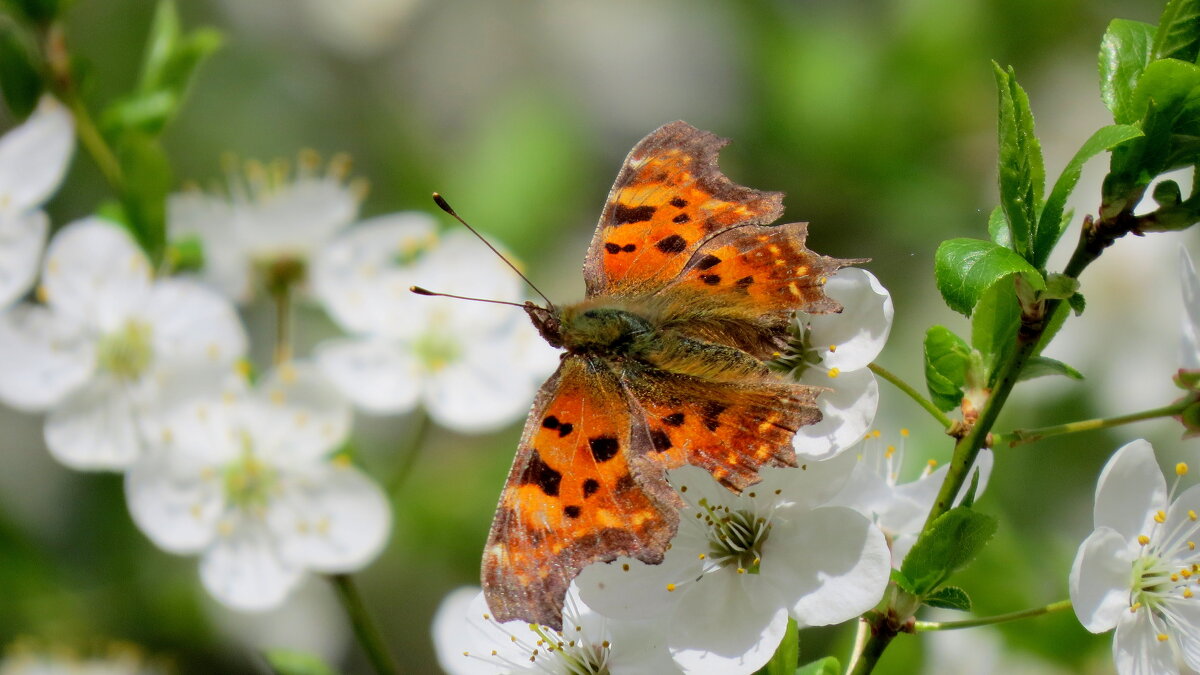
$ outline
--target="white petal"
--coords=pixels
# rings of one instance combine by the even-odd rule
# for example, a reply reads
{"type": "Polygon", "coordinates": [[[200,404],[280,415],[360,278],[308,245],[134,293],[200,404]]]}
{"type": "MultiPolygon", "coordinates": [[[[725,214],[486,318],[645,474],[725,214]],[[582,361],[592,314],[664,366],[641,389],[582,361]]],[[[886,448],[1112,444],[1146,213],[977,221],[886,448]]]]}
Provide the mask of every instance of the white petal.
{"type": "Polygon", "coordinates": [[[595,563],[585,568],[575,580],[583,602],[601,614],[617,619],[642,619],[661,616],[671,611],[682,596],[682,591],[667,591],[668,584],[694,579],[698,573],[697,552],[685,546],[678,546],[675,541],[660,565],[649,565],[624,556],[609,563],[595,563]]]}
{"type": "Polygon", "coordinates": [[[843,305],[842,313],[805,315],[800,319],[810,327],[810,343],[820,356],[824,367],[850,371],[865,368],[881,352],[890,332],[894,311],[890,294],[870,272],[857,268],[843,268],[831,277],[825,287],[826,294],[843,305]]]}
{"type": "Polygon", "coordinates": [[[118,225],[99,218],[92,217],[67,225],[54,236],[48,248],[42,274],[42,282],[49,306],[55,311],[92,326],[101,333],[117,329],[128,316],[145,301],[151,282],[149,262],[128,234],[118,225]]]}
{"type": "MultiPolygon", "coordinates": [[[[524,283],[503,260],[470,234],[451,230],[420,262],[416,271],[421,286],[437,292],[512,302],[522,302],[524,283]]],[[[501,305],[476,303],[448,298],[424,297],[418,306],[426,318],[418,320],[424,325],[445,327],[449,332],[461,334],[487,330],[508,321],[518,309],[501,305]]],[[[503,247],[493,240],[499,250],[504,253],[503,247]]]]}
{"type": "Polygon", "coordinates": [[[237,237],[237,215],[228,201],[210,196],[198,191],[190,191],[169,195],[167,205],[167,220],[171,242],[182,241],[192,237],[198,238],[203,248],[204,266],[202,276],[205,281],[233,300],[240,303],[248,301],[252,294],[250,268],[251,262],[246,251],[237,237]]]}
{"type": "Polygon", "coordinates": [[[181,279],[164,279],[154,284],[144,307],[139,310],[139,316],[151,325],[156,360],[200,362],[221,368],[245,354],[247,339],[238,314],[229,300],[210,289],[192,281],[181,279]]]}
{"type": "Polygon", "coordinates": [[[794,507],[783,507],[777,513],[776,523],[763,548],[760,576],[774,585],[781,598],[791,599],[791,613],[802,626],[829,625],[853,618],[874,606],[883,596],[891,571],[891,556],[884,535],[862,515],[846,507],[825,507],[806,512],[794,507]]]}
{"type": "Polygon", "coordinates": [[[335,321],[347,332],[392,337],[411,337],[422,327],[420,321],[414,320],[414,312],[425,312],[420,306],[430,299],[413,294],[408,288],[421,282],[417,264],[427,250],[437,242],[436,223],[427,213],[405,212],[369,219],[343,233],[317,252],[312,263],[311,279],[314,293],[335,321]]]}
{"type": "Polygon", "coordinates": [[[185,554],[203,551],[216,533],[218,520],[224,505],[223,490],[218,467],[198,461],[193,455],[168,452],[148,452],[131,466],[125,477],[126,500],[134,522],[157,546],[169,552],[185,554]]]}
{"type": "Polygon", "coordinates": [[[634,621],[609,620],[604,625],[611,636],[611,647],[607,663],[611,675],[667,675],[683,672],[673,658],[667,647],[666,627],[663,622],[654,620],[634,621]]]}
{"type": "MultiPolygon", "coordinates": [[[[780,487],[783,500],[809,509],[826,504],[838,494],[849,480],[857,461],[853,453],[843,453],[823,460],[801,460],[799,467],[766,468],[762,470],[763,481],[752,490],[758,494],[770,494],[780,487]]],[[[722,499],[732,508],[733,504],[729,502],[730,493],[721,487],[722,499]]],[[[718,485],[710,480],[713,485],[718,485]]]]}
{"type": "Polygon", "coordinates": [[[459,337],[461,355],[442,369],[428,376],[423,395],[424,404],[432,419],[442,426],[464,433],[478,433],[492,431],[525,418],[542,377],[550,373],[525,368],[540,368],[545,361],[532,358],[527,353],[533,349],[552,356],[555,352],[540,337],[524,316],[512,315],[501,328],[484,334],[464,334],[459,337]]]}
{"type": "Polygon", "coordinates": [[[367,412],[377,414],[393,414],[406,412],[414,408],[418,400],[421,374],[416,361],[404,347],[393,340],[346,338],[325,341],[314,349],[314,359],[325,376],[348,398],[358,407],[367,412]]]}
{"type": "Polygon", "coordinates": [[[42,306],[22,304],[0,315],[0,397],[5,403],[26,411],[45,410],[59,402],[90,379],[94,369],[94,346],[76,324],[65,320],[42,306]]]}
{"type": "Polygon", "coordinates": [[[300,579],[302,572],[299,568],[287,565],[281,558],[265,524],[251,517],[234,515],[220,523],[221,532],[200,561],[200,575],[204,586],[217,600],[230,607],[246,611],[259,611],[271,609],[281,604],[300,579]]]}
{"type": "Polygon", "coordinates": [[[1141,438],[1127,444],[1115,452],[1103,470],[1097,484],[1094,512],[1095,527],[1107,526],[1117,531],[1128,540],[1143,534],[1149,535],[1153,525],[1154,512],[1167,508],[1167,491],[1166,482],[1158,465],[1151,445],[1141,438]]]}
{"type": "Polygon", "coordinates": [[[6,217],[0,213],[0,308],[9,305],[27,292],[32,284],[40,265],[42,252],[49,223],[49,219],[43,211],[35,210],[6,217]]]}
{"type": "Polygon", "coordinates": [[[742,585],[755,582],[728,569],[706,576],[691,586],[679,604],[668,629],[668,643],[673,658],[685,672],[723,674],[753,673],[768,662],[785,634],[788,619],[787,609],[778,602],[763,604],[751,594],[747,594],[742,585]]]}
{"type": "Polygon", "coordinates": [[[1142,611],[1132,614],[1126,611],[1127,617],[1118,624],[1113,641],[1113,658],[1119,675],[1177,675],[1179,671],[1170,642],[1157,640],[1158,632],[1150,620],[1148,611],[1142,611]]]}
{"type": "Polygon", "coordinates": [[[352,223],[358,213],[358,199],[352,189],[333,176],[298,176],[293,182],[270,194],[259,195],[258,200],[242,207],[248,210],[253,221],[240,228],[238,234],[254,257],[264,257],[274,255],[295,255],[306,259],[335,234],[352,223]]]}
{"type": "Polygon", "coordinates": [[[0,138],[0,205],[0,212],[6,208],[17,213],[40,206],[50,197],[61,183],[74,149],[74,130],[72,117],[65,107],[49,97],[44,97],[35,112],[23,123],[0,138]]]}
{"type": "Polygon", "coordinates": [[[225,370],[199,365],[163,370],[153,374],[154,396],[140,407],[139,423],[144,443],[149,447],[175,455],[185,455],[194,462],[218,468],[242,455],[245,440],[242,434],[243,407],[247,400],[246,385],[242,377],[231,369],[225,370]]]}
{"type": "Polygon", "coordinates": [[[832,456],[850,447],[862,439],[871,426],[878,406],[879,388],[873,374],[867,370],[841,372],[835,379],[816,368],[809,368],[800,379],[801,383],[832,388],[819,394],[817,403],[823,417],[820,422],[800,428],[794,438],[793,444],[798,455],[806,458],[821,459],[832,456]]]}
{"type": "Polygon", "coordinates": [[[477,587],[462,587],[451,592],[440,603],[433,621],[432,635],[439,662],[443,669],[452,675],[495,675],[501,655],[489,656],[493,650],[498,650],[513,661],[527,658],[493,621],[484,620],[483,616],[489,614],[483,599],[482,591],[477,587]]]}
{"type": "Polygon", "coordinates": [[[286,466],[299,465],[324,457],[342,443],[350,430],[351,410],[349,403],[312,364],[305,362],[292,362],[275,369],[264,377],[253,394],[242,407],[244,427],[252,437],[254,450],[273,464],[286,466]]]}
{"type": "Polygon", "coordinates": [[[379,487],[364,474],[352,466],[332,463],[280,477],[285,484],[280,495],[271,503],[268,518],[283,557],[299,566],[327,573],[355,571],[363,567],[376,557],[386,543],[391,527],[391,511],[387,498],[379,487]]]}
{"type": "Polygon", "coordinates": [[[83,470],[121,470],[127,468],[138,456],[141,451],[140,435],[137,427],[135,406],[127,386],[108,377],[101,377],[91,381],[54,408],[47,416],[44,430],[47,446],[53,456],[68,467],[83,470]]]}
{"type": "Polygon", "coordinates": [[[1200,369],[1200,281],[1197,277],[1192,260],[1186,249],[1180,246],[1180,266],[1181,288],[1184,311],[1181,334],[1181,367],[1193,370],[1200,369]]]}
{"type": "Polygon", "coordinates": [[[1132,564],[1137,554],[1131,551],[1125,536],[1110,528],[1102,526],[1096,529],[1081,545],[1074,560],[1069,579],[1070,596],[1075,613],[1083,627],[1093,633],[1105,632],[1112,629],[1129,609],[1129,604],[1132,564]]]}
{"type": "Polygon", "coordinates": [[[1172,603],[1170,609],[1173,615],[1173,622],[1168,628],[1172,639],[1176,640],[1176,644],[1185,663],[1193,670],[1200,670],[1200,607],[1192,599],[1181,599],[1172,603]]]}

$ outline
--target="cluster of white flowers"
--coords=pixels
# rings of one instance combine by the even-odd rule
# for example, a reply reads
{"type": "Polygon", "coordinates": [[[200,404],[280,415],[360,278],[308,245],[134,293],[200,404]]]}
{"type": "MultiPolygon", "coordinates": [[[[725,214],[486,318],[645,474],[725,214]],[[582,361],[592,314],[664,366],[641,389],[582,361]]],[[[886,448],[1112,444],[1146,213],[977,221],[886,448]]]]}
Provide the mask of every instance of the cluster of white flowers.
{"type": "Polygon", "coordinates": [[[352,402],[372,413],[402,413],[422,402],[434,420],[465,433],[493,429],[519,419],[538,379],[552,368],[553,356],[520,311],[506,307],[472,307],[409,293],[414,282],[520,303],[520,285],[478,242],[438,235],[431,217],[399,213],[355,226],[362,189],[345,179],[348,163],[339,157],[324,168],[311,154],[303,154],[294,175],[285,164],[246,164],[217,195],[192,190],[171,196],[168,216],[171,241],[199,243],[204,265],[194,279],[157,269],[119,223],[92,216],[62,226],[42,253],[50,219],[39,209],[60,184],[74,146],[73,120],[63,106],[47,98],[27,121],[0,138],[0,401],[23,411],[45,414],[45,443],[54,458],[74,469],[124,472],[127,502],[134,522],[155,543],[168,552],[200,556],[200,580],[213,597],[236,610],[265,610],[279,606],[308,572],[343,573],[363,568],[382,551],[391,529],[391,510],[386,494],[342,452],[351,430],[352,402]],[[247,335],[235,305],[251,302],[259,289],[276,292],[282,286],[318,300],[351,336],[318,346],[313,363],[278,352],[276,366],[251,385],[247,335]],[[36,281],[36,293],[14,305],[36,281]]]}

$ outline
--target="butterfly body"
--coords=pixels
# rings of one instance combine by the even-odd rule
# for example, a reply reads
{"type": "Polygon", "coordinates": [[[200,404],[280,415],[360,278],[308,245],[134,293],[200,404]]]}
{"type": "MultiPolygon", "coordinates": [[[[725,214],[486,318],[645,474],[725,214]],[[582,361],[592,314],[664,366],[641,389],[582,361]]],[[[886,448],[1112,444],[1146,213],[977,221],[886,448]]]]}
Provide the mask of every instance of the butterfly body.
{"type": "Polygon", "coordinates": [[[784,349],[794,310],[818,312],[840,310],[821,290],[827,276],[849,262],[820,256],[804,248],[805,224],[767,225],[782,213],[781,196],[734,185],[716,168],[716,152],[726,141],[677,121],[652,132],[631,151],[612,190],[583,268],[589,292],[582,302],[561,307],[526,304],[526,312],[547,342],[564,350],[558,371],[545,383],[534,402],[492,526],[483,561],[483,587],[496,620],[522,619],[558,628],[566,587],[585,565],[626,555],[650,563],[660,563],[678,524],[681,501],[668,482],[666,471],[686,464],[699,465],[735,492],[758,481],[761,466],[796,466],[792,437],[799,427],[821,419],[815,403],[819,389],[796,384],[770,371],[765,362],[784,349]]]}

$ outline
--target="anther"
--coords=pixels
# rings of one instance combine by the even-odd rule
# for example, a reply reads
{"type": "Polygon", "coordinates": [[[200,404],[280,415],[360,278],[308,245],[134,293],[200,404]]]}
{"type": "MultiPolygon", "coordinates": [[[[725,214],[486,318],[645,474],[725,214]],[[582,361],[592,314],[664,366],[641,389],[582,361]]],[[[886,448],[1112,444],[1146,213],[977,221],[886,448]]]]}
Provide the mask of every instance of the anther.
{"type": "Polygon", "coordinates": [[[1150,538],[1145,535],[1139,535],[1137,540],[1141,546],[1145,546],[1150,543],[1150,538]]]}
{"type": "Polygon", "coordinates": [[[827,374],[831,378],[837,378],[840,374],[840,369],[835,367],[830,369],[827,374]]]}
{"type": "Polygon", "coordinates": [[[1178,476],[1184,476],[1188,471],[1188,466],[1186,462],[1181,462],[1176,465],[1175,469],[1178,476]]]}
{"type": "Polygon", "coordinates": [[[1155,522],[1161,524],[1165,522],[1166,516],[1165,512],[1161,510],[1155,511],[1154,518],[1155,522]]]}

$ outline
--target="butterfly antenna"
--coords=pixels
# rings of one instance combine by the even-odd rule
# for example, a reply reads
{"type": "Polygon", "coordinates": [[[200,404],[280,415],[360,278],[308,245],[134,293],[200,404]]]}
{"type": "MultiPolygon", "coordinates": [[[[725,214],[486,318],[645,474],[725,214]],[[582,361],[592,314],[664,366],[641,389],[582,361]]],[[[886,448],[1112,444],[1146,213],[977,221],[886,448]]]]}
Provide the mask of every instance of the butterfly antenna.
{"type": "MultiPolygon", "coordinates": [[[[432,196],[436,204],[444,211],[456,219],[480,240],[499,257],[539,295],[544,299],[549,308],[554,306],[548,297],[524,274],[506,257],[501,253],[485,238],[459,215],[455,211],[441,195],[435,192],[432,196]]],[[[440,295],[428,292],[422,293],[413,287],[413,292],[430,295],[440,295]]]]}
{"type": "Polygon", "coordinates": [[[411,286],[409,290],[416,294],[425,296],[444,297],[496,304],[509,305],[524,308],[526,305],[518,303],[458,295],[431,291],[419,286],[411,286]]]}

